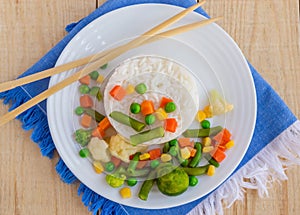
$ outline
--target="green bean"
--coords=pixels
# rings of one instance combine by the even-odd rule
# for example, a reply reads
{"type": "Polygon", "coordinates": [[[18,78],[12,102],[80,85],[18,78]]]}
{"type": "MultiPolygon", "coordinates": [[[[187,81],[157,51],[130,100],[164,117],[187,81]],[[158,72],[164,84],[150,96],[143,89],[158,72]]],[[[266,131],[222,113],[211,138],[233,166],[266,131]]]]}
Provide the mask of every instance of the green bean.
{"type": "Polygon", "coordinates": [[[144,181],[138,194],[138,195],[141,200],[145,200],[145,202],[148,198],[148,196],[155,182],[156,171],[152,171],[149,176],[147,180],[144,181]]]}
{"type": "Polygon", "coordinates": [[[207,172],[209,165],[204,165],[206,166],[193,167],[195,168],[187,167],[183,167],[184,171],[189,175],[197,176],[205,174],[207,172]]]}
{"type": "Polygon", "coordinates": [[[98,123],[104,119],[106,117],[95,110],[90,108],[84,108],[84,112],[88,115],[90,116],[98,123]]]}
{"type": "Polygon", "coordinates": [[[202,146],[200,142],[196,142],[194,148],[195,146],[195,148],[197,151],[195,155],[192,159],[189,164],[189,167],[196,167],[199,163],[201,159],[202,155],[202,146]]]}
{"type": "Polygon", "coordinates": [[[135,154],[132,159],[129,163],[127,170],[127,172],[132,174],[133,173],[134,173],[136,168],[139,161],[139,157],[141,153],[139,152],[135,154]]]}
{"type": "Polygon", "coordinates": [[[190,129],[186,130],[183,134],[184,137],[195,138],[205,137],[215,135],[221,131],[223,129],[222,126],[217,126],[215,127],[209,128],[203,129],[205,128],[199,129],[190,129]]]}
{"type": "Polygon", "coordinates": [[[124,174],[127,176],[132,177],[141,177],[145,176],[149,174],[150,170],[149,168],[145,168],[141,169],[135,169],[135,171],[131,173],[128,172],[124,174]]]}
{"type": "Polygon", "coordinates": [[[207,155],[203,157],[206,157],[204,158],[208,160],[208,164],[209,163],[214,166],[218,168],[220,166],[219,162],[218,162],[212,157],[207,155]]]}
{"type": "Polygon", "coordinates": [[[142,131],[146,125],[145,123],[139,121],[134,119],[127,115],[121,112],[117,111],[113,111],[109,116],[115,120],[120,123],[131,127],[138,132],[142,131]]]}
{"type": "Polygon", "coordinates": [[[150,130],[149,130],[136,134],[130,136],[130,143],[133,145],[138,145],[138,144],[146,142],[156,138],[163,137],[164,135],[164,128],[161,126],[150,130]]]}
{"type": "Polygon", "coordinates": [[[170,148],[169,142],[165,142],[167,143],[164,143],[163,149],[163,153],[168,153],[170,148]]]}

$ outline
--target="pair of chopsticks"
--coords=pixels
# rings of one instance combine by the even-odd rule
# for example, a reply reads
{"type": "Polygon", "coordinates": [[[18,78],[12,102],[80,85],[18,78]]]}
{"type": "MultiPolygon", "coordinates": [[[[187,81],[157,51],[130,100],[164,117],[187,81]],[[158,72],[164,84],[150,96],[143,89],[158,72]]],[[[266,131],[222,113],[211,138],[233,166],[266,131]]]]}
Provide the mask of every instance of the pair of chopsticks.
{"type": "Polygon", "coordinates": [[[189,31],[194,29],[214,22],[222,18],[221,17],[209,19],[203,21],[197,22],[179,27],[160,33],[158,32],[179,20],[205,3],[205,1],[202,1],[186,9],[165,21],[151,29],[135,39],[125,44],[115,48],[105,51],[59,66],[22,78],[16,80],[3,83],[0,84],[0,92],[7,90],[42,79],[80,66],[87,65],[82,69],[55,85],[49,88],[40,94],[20,106],[4,115],[0,119],[0,127],[16,117],[20,114],[57,92],[88,74],[92,71],[97,69],[108,62],[131,49],[132,49],[144,44],[156,41],[163,38],[173,36],[177,34],[189,31]]]}

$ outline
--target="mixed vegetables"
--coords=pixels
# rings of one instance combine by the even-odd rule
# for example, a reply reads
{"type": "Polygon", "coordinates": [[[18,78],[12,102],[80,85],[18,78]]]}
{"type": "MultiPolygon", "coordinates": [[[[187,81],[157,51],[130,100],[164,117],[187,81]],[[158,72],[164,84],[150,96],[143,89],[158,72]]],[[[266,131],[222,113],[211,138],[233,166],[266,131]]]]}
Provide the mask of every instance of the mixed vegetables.
{"type": "MultiPolygon", "coordinates": [[[[141,184],[138,196],[141,200],[147,200],[152,187],[156,184],[160,192],[168,196],[176,196],[182,194],[190,187],[196,186],[199,182],[201,175],[213,176],[220,164],[226,157],[226,151],[235,145],[229,130],[220,126],[211,126],[210,118],[231,111],[234,107],[223,99],[216,90],[210,91],[210,103],[198,112],[195,118],[200,127],[188,129],[177,138],[158,145],[148,145],[144,143],[150,140],[154,140],[164,136],[168,132],[175,132],[178,125],[176,117],[172,117],[172,113],[176,110],[177,104],[170,98],[162,95],[159,105],[150,100],[145,100],[139,103],[134,101],[127,107],[123,107],[129,114],[119,111],[112,111],[107,117],[94,109],[96,102],[102,102],[103,98],[101,88],[104,78],[97,70],[80,79],[79,93],[81,93],[80,100],[80,106],[75,109],[75,114],[79,116],[81,128],[75,131],[74,138],[81,147],[79,154],[82,158],[87,158],[91,160],[96,173],[106,173],[105,180],[111,187],[120,189],[120,195],[124,198],[131,198],[131,187],[141,184]],[[135,132],[129,140],[118,134],[111,124],[111,120],[132,128],[135,132]],[[142,116],[144,120],[137,120],[134,116],[142,116]]],[[[134,93],[141,95],[147,92],[147,87],[143,82],[135,86],[130,85],[126,86],[116,85],[109,91],[109,95],[117,101],[121,101],[125,97],[134,93]]],[[[100,69],[106,69],[106,65],[100,69]]]]}

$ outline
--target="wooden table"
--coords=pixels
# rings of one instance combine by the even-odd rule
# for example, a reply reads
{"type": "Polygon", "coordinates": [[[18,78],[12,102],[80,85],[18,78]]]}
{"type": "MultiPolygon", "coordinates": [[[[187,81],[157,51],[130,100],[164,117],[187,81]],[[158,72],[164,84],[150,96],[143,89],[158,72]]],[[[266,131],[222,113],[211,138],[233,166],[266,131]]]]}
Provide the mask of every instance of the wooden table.
{"type": "MultiPolygon", "coordinates": [[[[223,15],[225,20],[218,22],[236,41],[247,58],[273,87],[284,100],[298,118],[300,115],[300,62],[299,39],[299,0],[286,0],[282,1],[274,0],[239,0],[213,0],[206,3],[204,7],[212,17],[223,15]]],[[[57,161],[57,156],[52,160],[41,156],[39,149],[30,139],[30,131],[24,132],[19,121],[15,120],[1,128],[0,143],[0,214],[7,215],[35,214],[39,215],[68,214],[76,215],[89,214],[77,194],[77,185],[68,185],[60,181],[54,169],[57,161]]],[[[104,1],[60,0],[47,1],[33,0],[0,0],[0,82],[15,78],[38,60],[66,34],[64,28],[68,23],[76,21],[87,15],[104,1]]],[[[225,214],[252,214],[295,215],[300,213],[300,167],[293,167],[285,171],[290,179],[281,183],[275,183],[269,190],[269,197],[259,199],[256,191],[248,190],[245,195],[245,202],[237,202],[230,208],[225,210],[225,214]]],[[[0,103],[0,114],[5,114],[8,108],[0,103]]]]}

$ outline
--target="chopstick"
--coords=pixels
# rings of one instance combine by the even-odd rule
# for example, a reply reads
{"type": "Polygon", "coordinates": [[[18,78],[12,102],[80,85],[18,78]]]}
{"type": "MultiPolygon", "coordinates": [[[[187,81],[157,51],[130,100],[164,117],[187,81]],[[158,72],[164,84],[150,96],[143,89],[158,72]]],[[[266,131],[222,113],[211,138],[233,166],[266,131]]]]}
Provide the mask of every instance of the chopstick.
{"type": "MultiPolygon", "coordinates": [[[[28,101],[17,108],[0,117],[0,126],[5,124],[23,112],[42,101],[67,86],[78,80],[92,71],[98,68],[111,60],[116,57],[127,51],[144,43],[149,37],[149,36],[154,34],[161,29],[171,22],[168,20],[154,28],[155,30],[151,29],[151,30],[145,33],[136,39],[112,51],[97,61],[92,63],[86,67],[70,76],[57,84],[28,101]]],[[[180,27],[167,31],[163,33],[152,36],[150,40],[154,40],[162,38],[162,35],[168,36],[180,33],[191,30],[197,27],[203,26],[218,20],[221,18],[219,16],[218,18],[210,19],[199,22],[194,23],[180,27]]],[[[179,14],[170,19],[176,17],[177,20],[179,14]]]]}
{"type": "MultiPolygon", "coordinates": [[[[12,89],[16,87],[20,86],[40,80],[51,76],[77,67],[82,66],[98,59],[119,48],[119,47],[111,49],[102,52],[85,57],[65,64],[36,73],[31,75],[20,78],[15,80],[9,81],[2,83],[0,83],[0,92],[1,92],[12,89]]],[[[156,27],[160,29],[162,29],[173,23],[177,21],[192,11],[196,9],[205,3],[205,1],[202,1],[186,9],[180,13],[169,19],[163,23],[156,27]]],[[[155,32],[157,31],[154,28],[149,31],[143,34],[142,36],[150,35],[150,36],[155,32]]]]}

